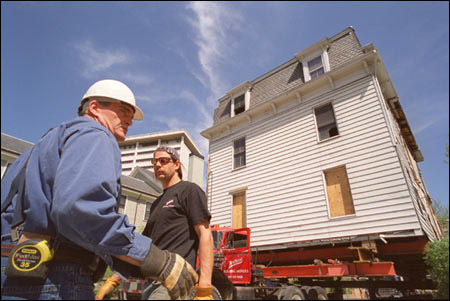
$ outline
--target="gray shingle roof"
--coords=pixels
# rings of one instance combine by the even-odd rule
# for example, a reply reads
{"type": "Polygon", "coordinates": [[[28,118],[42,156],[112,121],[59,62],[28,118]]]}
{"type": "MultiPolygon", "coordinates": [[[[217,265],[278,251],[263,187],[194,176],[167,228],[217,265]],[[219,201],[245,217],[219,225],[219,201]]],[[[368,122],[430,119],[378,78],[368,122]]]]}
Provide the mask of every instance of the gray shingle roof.
{"type": "Polygon", "coordinates": [[[2,132],[1,135],[1,149],[4,150],[20,155],[21,154],[30,147],[34,145],[33,143],[19,139],[15,137],[10,136],[2,132]]]}
{"type": "Polygon", "coordinates": [[[152,187],[142,180],[130,176],[122,175],[121,177],[122,189],[125,188],[148,194],[155,197],[158,197],[161,193],[152,188],[152,187]]]}
{"type": "MultiPolygon", "coordinates": [[[[251,82],[252,85],[250,101],[250,108],[267,101],[296,87],[301,86],[304,82],[303,66],[296,57],[251,82]]],[[[363,55],[363,50],[352,28],[348,28],[329,39],[330,45],[328,52],[330,68],[332,70],[354,58],[363,55]]],[[[230,119],[231,102],[231,98],[227,96],[222,98],[219,105],[214,112],[214,125],[216,125],[230,119]]]]}
{"type": "Polygon", "coordinates": [[[156,195],[160,195],[163,192],[162,185],[156,180],[153,172],[149,170],[136,166],[132,171],[129,176],[140,180],[146,183],[156,194],[156,195]]]}

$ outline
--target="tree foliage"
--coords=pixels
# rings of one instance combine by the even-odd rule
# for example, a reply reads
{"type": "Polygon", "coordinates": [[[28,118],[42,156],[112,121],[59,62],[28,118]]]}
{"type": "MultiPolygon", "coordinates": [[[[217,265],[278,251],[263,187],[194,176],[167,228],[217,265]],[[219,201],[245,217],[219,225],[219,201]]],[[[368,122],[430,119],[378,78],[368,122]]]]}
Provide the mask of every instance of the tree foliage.
{"type": "Polygon", "coordinates": [[[441,203],[441,202],[433,198],[432,202],[432,206],[436,215],[436,217],[438,221],[446,233],[448,239],[449,219],[449,208],[441,203]]]}
{"type": "Polygon", "coordinates": [[[426,250],[426,254],[424,258],[426,263],[429,267],[428,273],[430,273],[433,277],[433,279],[436,284],[437,292],[435,296],[436,298],[449,300],[449,239],[444,239],[440,241],[428,242],[426,250]]]}

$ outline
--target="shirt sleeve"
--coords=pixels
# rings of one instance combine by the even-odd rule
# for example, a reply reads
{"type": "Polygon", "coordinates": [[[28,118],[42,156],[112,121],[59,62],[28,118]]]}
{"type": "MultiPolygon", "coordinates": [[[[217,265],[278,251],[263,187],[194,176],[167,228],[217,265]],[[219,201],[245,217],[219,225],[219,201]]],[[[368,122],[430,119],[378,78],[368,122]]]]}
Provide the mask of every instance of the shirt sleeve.
{"type": "Polygon", "coordinates": [[[193,183],[190,183],[191,185],[186,198],[186,203],[185,205],[186,211],[190,224],[194,226],[198,224],[207,219],[209,220],[211,219],[211,215],[207,208],[207,201],[206,196],[203,190],[197,185],[193,183]]]}
{"type": "Polygon", "coordinates": [[[116,212],[120,191],[120,176],[121,172],[120,161],[120,151],[114,139],[100,129],[92,128],[76,133],[67,138],[61,150],[61,159],[56,174],[50,215],[57,228],[58,232],[73,242],[101,256],[109,264],[113,263],[110,255],[126,255],[142,261],[149,251],[151,240],[135,232],[135,226],[129,223],[127,216],[116,212]]]}

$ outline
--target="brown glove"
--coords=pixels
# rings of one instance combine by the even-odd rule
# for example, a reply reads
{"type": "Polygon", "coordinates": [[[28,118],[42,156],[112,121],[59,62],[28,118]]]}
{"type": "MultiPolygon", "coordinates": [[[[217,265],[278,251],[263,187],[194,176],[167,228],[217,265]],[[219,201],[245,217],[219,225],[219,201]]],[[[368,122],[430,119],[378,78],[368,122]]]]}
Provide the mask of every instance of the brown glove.
{"type": "Polygon", "coordinates": [[[161,281],[162,285],[168,289],[170,297],[173,299],[183,299],[193,291],[195,283],[198,281],[198,275],[189,263],[184,260],[180,255],[166,251],[161,250],[152,244],[150,250],[145,259],[143,264],[140,268],[144,277],[156,280],[161,281]]]}
{"type": "Polygon", "coordinates": [[[212,294],[213,288],[212,286],[206,287],[199,287],[198,284],[194,287],[196,288],[196,293],[193,299],[194,300],[214,300],[212,294]]]}
{"type": "Polygon", "coordinates": [[[114,290],[119,284],[119,281],[117,281],[113,279],[111,277],[107,279],[104,284],[100,289],[98,293],[96,294],[95,299],[96,300],[103,300],[104,297],[111,294],[114,290]]]}

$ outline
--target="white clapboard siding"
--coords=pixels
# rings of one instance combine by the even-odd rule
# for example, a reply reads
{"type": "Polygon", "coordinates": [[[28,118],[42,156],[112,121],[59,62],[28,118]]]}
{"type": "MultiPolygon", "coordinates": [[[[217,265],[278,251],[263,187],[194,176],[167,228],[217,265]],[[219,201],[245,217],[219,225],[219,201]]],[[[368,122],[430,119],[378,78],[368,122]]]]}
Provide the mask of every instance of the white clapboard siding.
{"type": "Polygon", "coordinates": [[[293,243],[311,240],[337,238],[407,230],[419,231],[421,227],[406,179],[402,170],[392,137],[389,131],[378,94],[371,76],[367,76],[358,80],[310,99],[306,99],[300,104],[293,101],[274,112],[269,112],[260,118],[215,137],[210,142],[210,186],[212,223],[231,226],[232,222],[232,196],[229,192],[246,186],[247,224],[252,230],[252,246],[266,246],[281,243],[293,243]],[[325,169],[346,165],[355,211],[354,215],[330,219],[328,211],[326,186],[323,175],[325,169]],[[318,143],[313,108],[332,101],[340,136],[318,143]],[[233,141],[242,137],[246,137],[246,166],[233,171],[233,141]]]}

